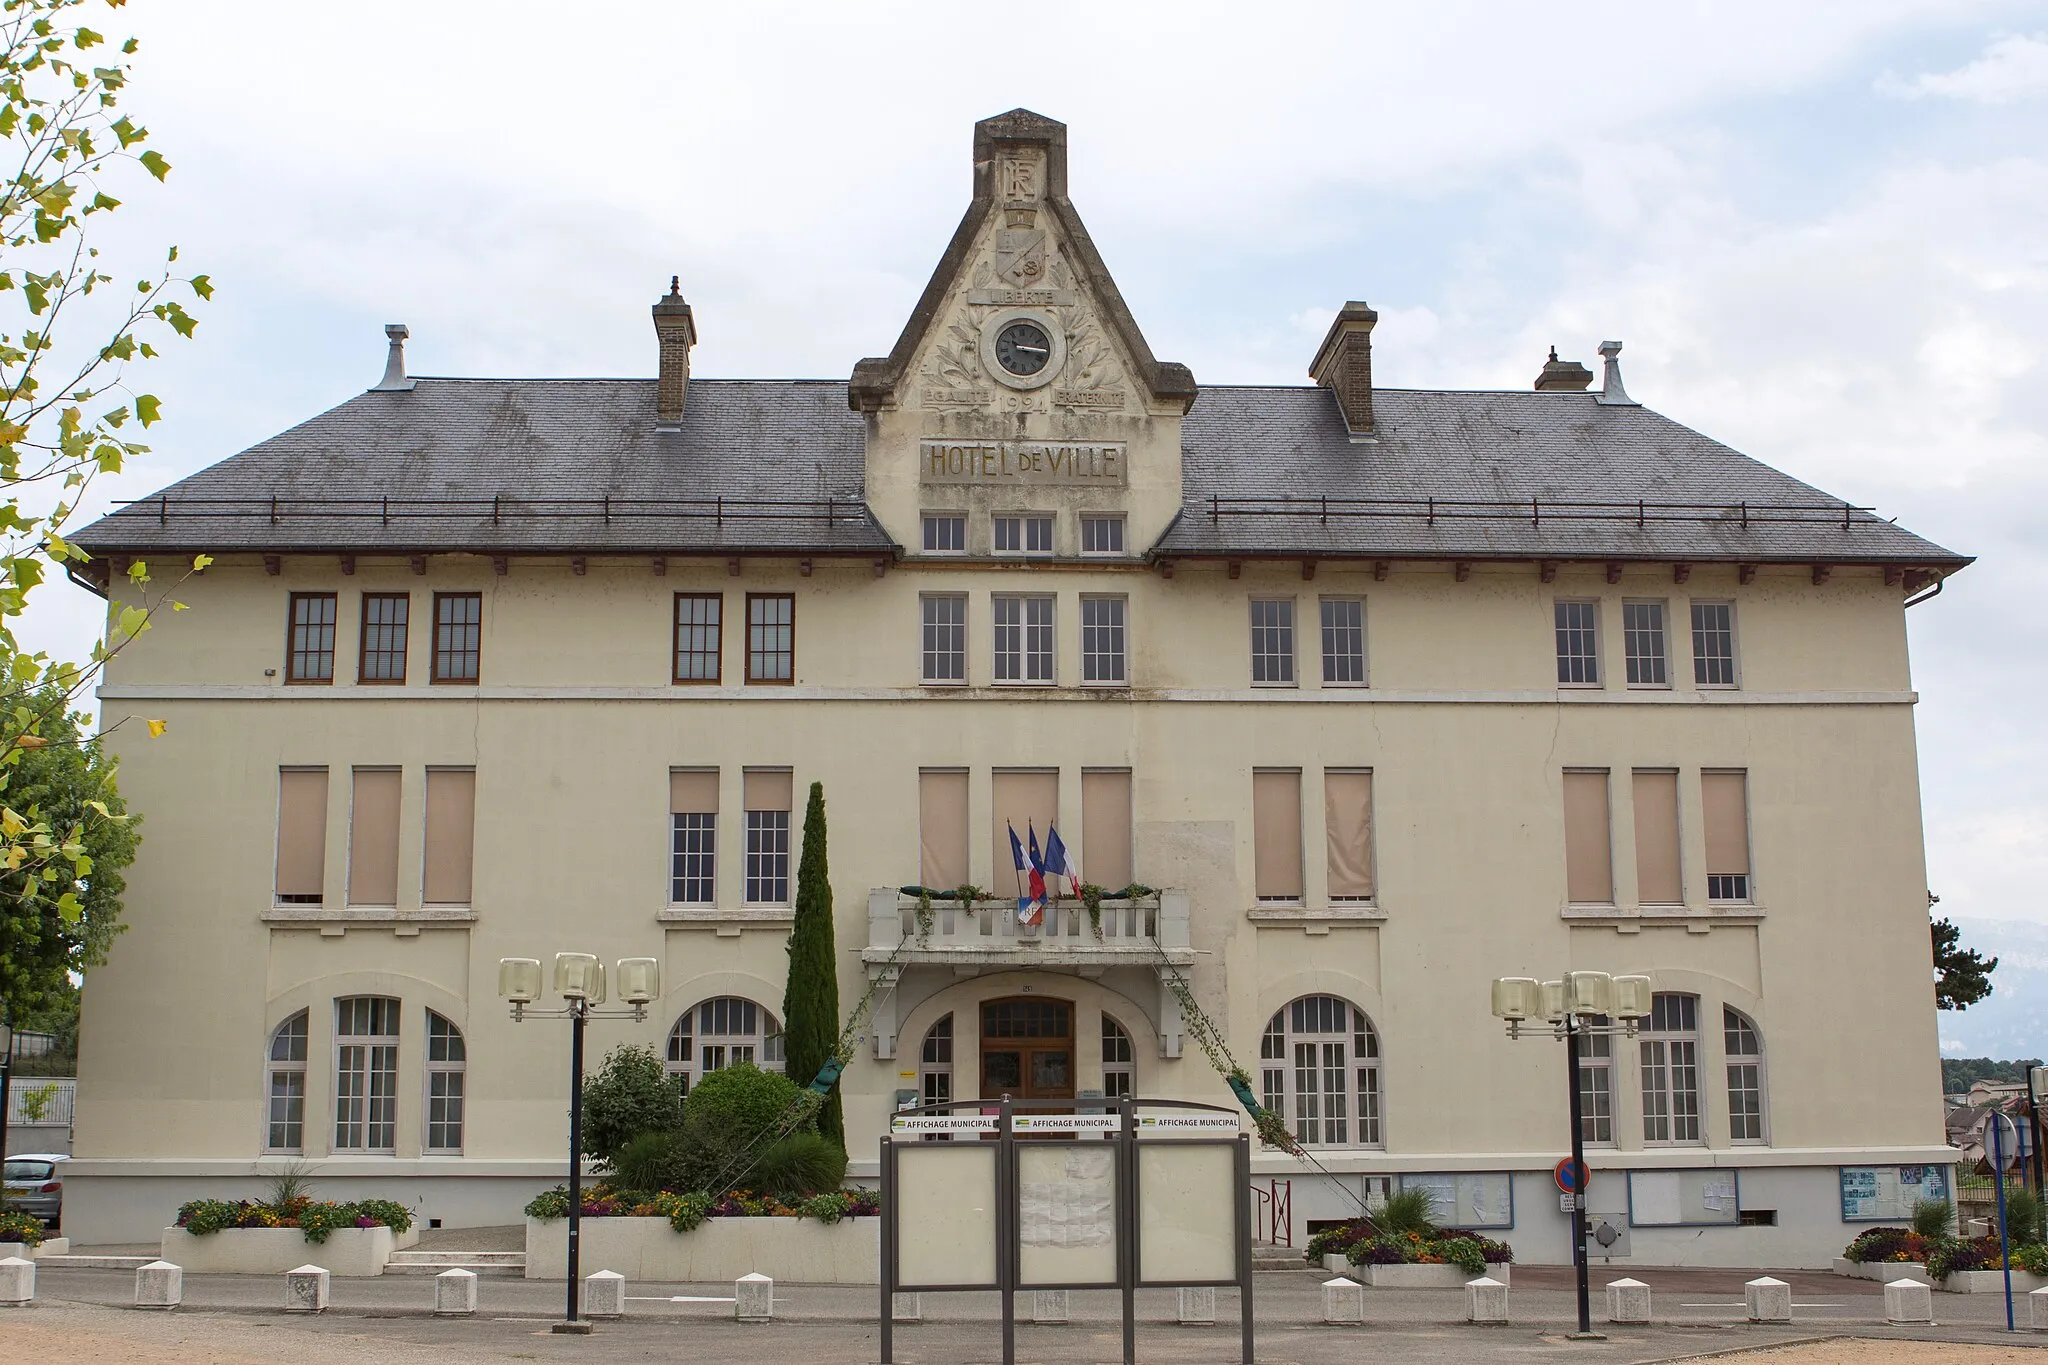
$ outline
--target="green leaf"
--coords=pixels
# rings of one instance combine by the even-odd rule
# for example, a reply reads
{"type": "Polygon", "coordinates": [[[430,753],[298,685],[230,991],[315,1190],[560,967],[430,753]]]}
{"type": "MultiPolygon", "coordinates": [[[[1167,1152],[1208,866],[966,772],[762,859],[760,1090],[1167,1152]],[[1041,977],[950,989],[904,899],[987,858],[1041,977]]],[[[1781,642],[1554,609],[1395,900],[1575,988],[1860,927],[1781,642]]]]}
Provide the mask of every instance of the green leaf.
{"type": "Polygon", "coordinates": [[[202,274],[192,277],[190,283],[195,293],[202,299],[210,300],[214,292],[208,275],[202,274]]]}
{"type": "Polygon", "coordinates": [[[145,169],[161,182],[165,179],[171,166],[161,154],[152,149],[141,153],[138,159],[145,169]]]}
{"type": "Polygon", "coordinates": [[[160,417],[160,401],[155,395],[143,394],[136,398],[134,407],[141,424],[146,427],[155,423],[160,417]]]}
{"type": "Polygon", "coordinates": [[[74,891],[64,891],[57,900],[57,908],[61,917],[66,921],[72,923],[78,922],[83,917],[83,906],[74,891]]]}

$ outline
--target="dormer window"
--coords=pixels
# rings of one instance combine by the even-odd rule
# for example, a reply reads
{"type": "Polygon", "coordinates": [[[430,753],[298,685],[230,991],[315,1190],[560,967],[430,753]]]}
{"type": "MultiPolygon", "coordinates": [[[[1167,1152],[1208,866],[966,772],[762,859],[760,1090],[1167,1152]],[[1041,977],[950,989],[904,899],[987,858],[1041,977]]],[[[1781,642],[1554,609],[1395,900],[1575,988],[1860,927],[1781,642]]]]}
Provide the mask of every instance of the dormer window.
{"type": "Polygon", "coordinates": [[[965,515],[957,513],[928,513],[923,514],[922,547],[925,552],[956,554],[965,552],[965,515]]]}
{"type": "Polygon", "coordinates": [[[1084,555],[1121,555],[1125,552],[1124,519],[1121,515],[1084,515],[1080,517],[1081,551],[1084,555]]]}
{"type": "Polygon", "coordinates": [[[994,547],[997,554],[1051,555],[1054,549],[1053,540],[1054,518],[1049,514],[998,515],[994,520],[994,547]]]}

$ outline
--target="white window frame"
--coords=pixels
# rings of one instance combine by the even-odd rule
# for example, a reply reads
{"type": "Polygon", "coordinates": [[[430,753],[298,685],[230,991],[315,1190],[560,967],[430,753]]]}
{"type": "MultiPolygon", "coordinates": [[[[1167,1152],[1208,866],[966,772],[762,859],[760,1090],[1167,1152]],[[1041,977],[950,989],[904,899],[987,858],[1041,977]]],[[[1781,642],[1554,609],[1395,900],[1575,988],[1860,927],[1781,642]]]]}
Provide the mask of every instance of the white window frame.
{"type": "Polygon", "coordinates": [[[362,995],[335,998],[335,1029],[332,1053],[333,1095],[333,1152],[375,1155],[396,1154],[398,1055],[402,1032],[400,1000],[388,996],[362,995]],[[367,1004],[369,1032],[344,1032],[344,1026],[356,1023],[354,1006],[367,1004]],[[353,1079],[361,1086],[358,1094],[345,1097],[343,1081],[353,1079]],[[389,1022],[390,1032],[376,1032],[379,1022],[389,1022]],[[351,1053],[360,1053],[359,1064],[351,1065],[351,1053]],[[360,1141],[345,1141],[353,1128],[360,1141]]]}
{"type": "Polygon", "coordinates": [[[785,1072],[784,1044],[781,1026],[770,1010],[754,1001],[740,996],[717,996],[696,1003],[682,1011],[668,1033],[664,1051],[664,1074],[675,1079],[684,1095],[708,1072],[749,1061],[763,1071],[785,1072]],[[717,1065],[710,1065],[715,1048],[717,1065]]]}
{"type": "Polygon", "coordinates": [[[1046,687],[1055,685],[1057,677],[1056,598],[1050,594],[1022,594],[1005,593],[991,595],[994,643],[993,681],[999,686],[1046,687]],[[1005,615],[1014,615],[1015,620],[1005,622],[1005,615]]]}
{"type": "Polygon", "coordinates": [[[1126,553],[1127,524],[1124,514],[1082,513],[1079,518],[1080,553],[1086,557],[1123,557],[1126,553]],[[1116,542],[1112,548],[1091,547],[1089,543],[1091,527],[1114,526],[1111,537],[1116,542]]]}
{"type": "Polygon", "coordinates": [[[1383,1116],[1384,1057],[1376,1031],[1367,1013],[1340,997],[1313,994],[1288,1002],[1268,1022],[1261,1036],[1262,1103],[1280,1113],[1305,1146],[1353,1148],[1385,1148],[1383,1116]],[[1333,1074],[1342,1075],[1343,1089],[1336,1107],[1325,1102],[1333,1093],[1328,1083],[1333,1074]],[[1343,1027],[1324,1027],[1334,1020],[1337,1007],[1346,1011],[1343,1027]],[[1359,1056],[1361,1038],[1366,1055],[1359,1056]]]}
{"type": "Polygon", "coordinates": [[[1688,606],[1688,620],[1695,687],[1704,690],[1739,690],[1741,686],[1741,656],[1737,607],[1735,601],[1724,599],[1692,599],[1688,606]],[[1702,608],[1718,608],[1726,610],[1728,650],[1726,657],[1728,676],[1726,681],[1701,681],[1702,666],[1711,656],[1703,656],[1699,650],[1700,632],[1695,615],[1702,608]]]}
{"type": "Polygon", "coordinates": [[[1130,1033],[1120,1022],[1105,1011],[1101,1016],[1101,1049],[1104,1099],[1111,1103],[1125,1096],[1135,1096],[1135,1050],[1130,1033]]]}
{"type": "Polygon", "coordinates": [[[1730,1141],[1734,1145],[1769,1145],[1769,1109],[1765,1053],[1761,1039],[1762,1031],[1747,1013],[1723,1004],[1724,1075],[1726,1079],[1730,1141]],[[1746,1106],[1738,1112],[1737,1096],[1740,1092],[1754,1094],[1753,1114],[1746,1106]],[[1755,1132],[1738,1132],[1738,1120],[1753,1119],[1755,1132]],[[1743,1045],[1742,1032],[1747,1032],[1748,1051],[1736,1051],[1743,1045]],[[1738,1077],[1738,1070],[1749,1072],[1748,1076],[1738,1077]]]}
{"type": "Polygon", "coordinates": [[[1653,1012],[1638,1033],[1639,1083],[1642,1105],[1644,1142],[1645,1147],[1701,1146],[1704,1142],[1698,1013],[1701,998],[1690,993],[1660,992],[1653,996],[1653,1012]],[[1664,1002],[1689,1002],[1692,1028],[1670,1022],[1670,1012],[1685,1013],[1685,1008],[1664,1002]],[[1689,1087],[1681,1082],[1689,1076],[1689,1087]]]}
{"type": "Polygon", "coordinates": [[[919,627],[920,675],[922,685],[937,687],[967,685],[968,616],[966,595],[961,593],[920,593],[920,623],[919,627]],[[957,608],[958,620],[954,622],[933,621],[933,607],[941,602],[957,608]],[[935,631],[957,631],[957,648],[934,648],[935,631]],[[934,672],[934,660],[957,661],[957,676],[944,676],[934,672]]]}
{"type": "Polygon", "coordinates": [[[921,515],[921,543],[922,553],[936,555],[966,555],[966,531],[967,513],[960,511],[925,510],[921,515]],[[957,533],[957,545],[934,544],[935,539],[941,541],[950,538],[942,534],[935,535],[935,531],[943,528],[950,529],[957,533]]]}
{"type": "Polygon", "coordinates": [[[1672,686],[1669,603],[1664,599],[1631,599],[1621,602],[1624,654],[1624,682],[1628,688],[1638,690],[1669,690],[1672,686]],[[1640,623],[1632,623],[1631,614],[1652,611],[1655,615],[1654,630],[1640,623]],[[1638,653],[1637,646],[1641,638],[1652,634],[1655,638],[1655,654],[1638,653]],[[1638,671],[1648,674],[1652,672],[1662,676],[1637,678],[1638,671]]]}
{"type": "Polygon", "coordinates": [[[1250,634],[1250,684],[1255,687],[1295,687],[1299,686],[1298,653],[1298,616],[1295,597],[1259,597],[1249,598],[1248,619],[1250,634]],[[1261,632],[1281,632],[1284,636],[1286,647],[1284,653],[1276,650],[1262,650],[1261,632]],[[1261,621],[1261,608],[1285,608],[1285,622],[1261,621]],[[1269,676],[1275,665],[1284,665],[1285,677],[1269,676]],[[1269,677],[1260,678],[1262,659],[1266,661],[1269,677]]]}
{"type": "Polygon", "coordinates": [[[271,1032],[265,1051],[265,1139],[263,1149],[266,1153],[303,1154],[308,1075],[310,1009],[302,1009],[279,1023],[271,1032]],[[296,1078],[296,1095],[278,1093],[278,1081],[296,1078]],[[281,1129],[297,1129],[298,1141],[285,1144],[276,1141],[281,1129]],[[297,1100],[297,1117],[290,1117],[290,1102],[297,1100]],[[278,1106],[280,1098],[286,1102],[285,1116],[280,1116],[278,1106]],[[280,1049],[288,1055],[280,1058],[280,1049]]]}
{"type": "MultiPolygon", "coordinates": [[[[1607,1148],[1615,1146],[1614,1074],[1612,1036],[1598,1033],[1574,1034],[1579,1050],[1582,1140],[1584,1145],[1607,1148]]],[[[1592,1016],[1589,1022],[1597,1028],[1607,1026],[1611,1022],[1607,1016],[1592,1016]]]]}
{"type": "Polygon", "coordinates": [[[1595,689],[1604,686],[1600,659],[1602,651],[1601,605],[1598,598],[1557,598],[1553,605],[1553,640],[1558,689],[1595,689]],[[1571,645],[1580,643],[1580,635],[1590,630],[1590,653],[1567,652],[1567,631],[1572,633],[1571,645]],[[1590,615],[1590,622],[1574,620],[1568,624],[1565,619],[1568,609],[1575,615],[1582,610],[1590,615]],[[1590,677],[1573,679],[1565,677],[1569,671],[1590,671],[1590,677]],[[1582,663],[1590,668],[1575,668],[1567,666],[1582,663]]]}
{"type": "Polygon", "coordinates": [[[1321,685],[1326,688],[1363,688],[1369,685],[1369,660],[1366,635],[1366,605],[1363,596],[1326,596],[1318,599],[1318,628],[1321,659],[1321,685]],[[1358,648],[1355,656],[1358,676],[1354,679],[1332,679],[1332,662],[1341,657],[1348,662],[1353,656],[1346,654],[1332,654],[1330,644],[1333,632],[1348,630],[1349,626],[1332,624],[1328,617],[1332,607],[1356,606],[1358,618],[1357,624],[1358,648]]]}
{"type": "Polygon", "coordinates": [[[1083,686],[1129,687],[1129,598],[1120,594],[1084,594],[1080,597],[1082,682],[1083,686]],[[1091,620],[1091,615],[1099,618],[1105,614],[1113,616],[1113,621],[1091,620]]]}
{"type": "Polygon", "coordinates": [[[992,545],[994,554],[1002,556],[1021,556],[1029,558],[1050,557],[1055,554],[1057,527],[1055,514],[1041,511],[1019,511],[996,514],[992,520],[992,545]],[[1006,527],[1012,531],[1016,543],[1012,546],[1003,545],[1006,527]],[[1034,532],[1043,532],[1044,542],[1042,546],[1033,546],[1034,532]]]}
{"type": "Polygon", "coordinates": [[[717,838],[717,811],[707,812],[671,812],[670,905],[711,906],[716,904],[717,838]],[[695,897],[685,894],[693,881],[704,894],[695,897]],[[696,872],[684,873],[685,866],[697,868],[696,872]]]}
{"type": "Polygon", "coordinates": [[[758,906],[784,906],[790,904],[792,821],[790,811],[749,810],[744,813],[745,865],[744,904],[758,906]]]}
{"type": "Polygon", "coordinates": [[[426,1009],[424,1069],[423,1153],[427,1155],[462,1155],[466,1117],[466,1040],[460,1027],[439,1012],[426,1009]],[[442,1141],[435,1141],[438,1127],[442,1141]],[[453,1142],[446,1141],[452,1129],[453,1142]]]}

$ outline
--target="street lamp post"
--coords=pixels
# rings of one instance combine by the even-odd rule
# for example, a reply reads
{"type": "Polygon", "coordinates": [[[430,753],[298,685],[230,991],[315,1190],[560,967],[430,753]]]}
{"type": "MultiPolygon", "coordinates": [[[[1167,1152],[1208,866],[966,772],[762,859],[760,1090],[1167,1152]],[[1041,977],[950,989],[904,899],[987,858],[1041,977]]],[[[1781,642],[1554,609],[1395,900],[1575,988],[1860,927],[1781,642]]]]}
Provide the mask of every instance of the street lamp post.
{"type": "Polygon", "coordinates": [[[1504,1021],[1509,1039],[1549,1037],[1567,1043],[1571,1142],[1573,1255],[1576,1278],[1578,1338],[1592,1338],[1585,1208],[1589,1175],[1584,1159],[1580,1058],[1581,1039],[1597,1036],[1635,1036],[1641,1019],[1650,1013],[1652,986],[1648,976],[1611,976],[1605,972],[1580,971],[1551,982],[1522,977],[1495,979],[1491,987],[1492,1013],[1504,1021]],[[1522,1025],[1540,1023],[1550,1027],[1525,1034],[1522,1025]],[[1593,1019],[1603,1016],[1619,1023],[1595,1024],[1593,1019]]]}
{"type": "Polygon", "coordinates": [[[607,997],[604,963],[593,954],[557,953],[554,960],[553,988],[565,1003],[562,1008],[531,1009],[541,993],[542,965],[538,959],[506,958],[499,962],[499,995],[510,1003],[513,1022],[523,1022],[528,1018],[566,1018],[572,1026],[568,1180],[569,1198],[566,1262],[566,1316],[551,1329],[557,1333],[588,1334],[592,1325],[578,1316],[581,1190],[581,1122],[585,1025],[590,1018],[628,1018],[644,1022],[647,1004],[660,996],[660,964],[656,958],[625,958],[617,962],[617,980],[624,1009],[602,1009],[607,997]]]}

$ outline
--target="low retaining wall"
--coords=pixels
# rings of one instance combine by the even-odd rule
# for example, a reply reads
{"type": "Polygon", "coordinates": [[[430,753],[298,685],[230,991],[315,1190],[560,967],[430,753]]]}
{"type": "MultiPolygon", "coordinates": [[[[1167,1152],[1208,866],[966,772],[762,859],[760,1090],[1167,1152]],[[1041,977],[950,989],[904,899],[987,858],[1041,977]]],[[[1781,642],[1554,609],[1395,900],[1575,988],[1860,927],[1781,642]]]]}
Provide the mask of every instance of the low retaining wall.
{"type": "MultiPolygon", "coordinates": [[[[580,1272],[585,1276],[600,1270],[613,1270],[631,1281],[680,1283],[733,1281],[753,1272],[767,1275],[778,1283],[875,1284],[879,1282],[879,1217],[850,1218],[829,1226],[814,1220],[781,1217],[713,1218],[691,1232],[677,1233],[664,1217],[606,1217],[581,1220],[580,1272]]],[[[566,1274],[567,1218],[542,1221],[529,1218],[526,1223],[526,1279],[562,1279],[566,1274]]]]}
{"type": "Polygon", "coordinates": [[[1838,1257],[1833,1263],[1833,1274],[1887,1283],[1903,1279],[1911,1279],[1931,1283],[1925,1264],[1917,1262],[1893,1262],[1857,1263],[1838,1257]]]}
{"type": "Polygon", "coordinates": [[[307,1264],[319,1265],[336,1277],[372,1277],[381,1275],[393,1251],[412,1247],[418,1240],[417,1225],[400,1235],[388,1227],[335,1229],[322,1244],[309,1243],[299,1228],[228,1229],[198,1236],[176,1227],[163,1229],[161,1257],[189,1273],[279,1274],[307,1264]]]}
{"type": "MultiPolygon", "coordinates": [[[[1325,1271],[1349,1277],[1367,1286],[1410,1288],[1460,1288],[1477,1277],[1454,1265],[1431,1264],[1354,1265],[1341,1253],[1325,1253],[1321,1263],[1325,1271]]],[[[1503,1284],[1510,1282],[1511,1265],[1489,1263],[1483,1274],[1503,1284]]]]}
{"type": "MultiPolygon", "coordinates": [[[[1936,1287],[1945,1291],[1959,1293],[2002,1293],[2005,1286],[2005,1272],[1998,1270],[1977,1270],[1951,1274],[1936,1287]]],[[[2015,1295],[2025,1294],[2048,1284],[2048,1279],[2015,1268],[2011,1273],[2011,1286],[2015,1295]]]]}

